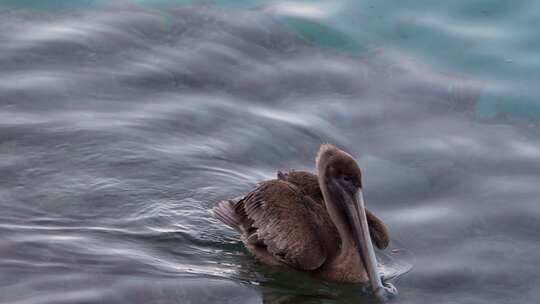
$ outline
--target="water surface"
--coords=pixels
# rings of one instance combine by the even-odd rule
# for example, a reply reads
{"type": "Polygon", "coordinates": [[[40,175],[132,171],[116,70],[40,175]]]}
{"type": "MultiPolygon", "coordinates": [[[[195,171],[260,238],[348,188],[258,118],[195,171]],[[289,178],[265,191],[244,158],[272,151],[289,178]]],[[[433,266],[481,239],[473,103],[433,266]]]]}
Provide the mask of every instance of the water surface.
{"type": "Polygon", "coordinates": [[[331,142],[356,155],[364,171],[366,204],[389,225],[393,248],[406,249],[407,257],[379,252],[379,258],[393,256],[385,271],[400,271],[401,263],[415,266],[395,283],[400,292],[394,303],[534,303],[539,296],[540,154],[538,66],[537,2],[477,1],[430,2],[338,1],[301,2],[217,1],[200,4],[183,1],[2,1],[0,12],[0,303],[346,303],[373,302],[358,286],[326,283],[295,272],[257,265],[241,244],[236,234],[208,214],[217,202],[250,191],[258,181],[274,177],[277,169],[313,169],[314,155],[321,143],[331,142]]]}

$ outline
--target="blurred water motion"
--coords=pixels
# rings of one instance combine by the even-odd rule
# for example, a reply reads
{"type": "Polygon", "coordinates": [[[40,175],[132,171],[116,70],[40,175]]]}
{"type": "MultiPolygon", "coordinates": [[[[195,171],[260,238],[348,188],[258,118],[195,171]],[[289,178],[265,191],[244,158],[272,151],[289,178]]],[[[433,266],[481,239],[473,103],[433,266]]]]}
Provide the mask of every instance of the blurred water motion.
{"type": "MultiPolygon", "coordinates": [[[[26,8],[14,8],[11,0],[0,12],[0,303],[354,303],[373,300],[357,287],[321,282],[290,270],[278,270],[257,265],[244,249],[234,233],[209,216],[208,210],[220,200],[243,194],[261,180],[273,177],[277,169],[313,169],[314,154],[322,142],[333,142],[358,157],[365,174],[365,188],[368,205],[389,224],[394,247],[410,253],[405,257],[381,254],[387,276],[404,273],[410,261],[414,269],[396,283],[400,293],[395,303],[487,303],[534,302],[538,295],[540,188],[540,143],[532,91],[520,90],[531,82],[507,79],[503,73],[486,74],[479,56],[470,55],[479,65],[444,69],[432,62],[429,43],[412,48],[405,38],[401,47],[376,41],[373,37],[392,40],[393,35],[411,35],[407,27],[427,29],[426,35],[445,35],[444,43],[481,40],[491,44],[528,38],[527,32],[518,38],[485,20],[458,25],[454,16],[419,17],[399,5],[392,10],[386,4],[365,4],[374,14],[353,15],[359,8],[350,2],[288,2],[205,5],[142,6],[125,3],[104,6],[48,1],[54,11],[28,0],[26,8]],[[391,34],[384,18],[398,15],[391,34]],[[379,24],[372,18],[387,13],[379,24]],[[364,25],[372,32],[352,26],[364,25]]],[[[463,1],[450,9],[471,11],[463,1]]],[[[516,64],[535,66],[521,57],[516,64]]]]}

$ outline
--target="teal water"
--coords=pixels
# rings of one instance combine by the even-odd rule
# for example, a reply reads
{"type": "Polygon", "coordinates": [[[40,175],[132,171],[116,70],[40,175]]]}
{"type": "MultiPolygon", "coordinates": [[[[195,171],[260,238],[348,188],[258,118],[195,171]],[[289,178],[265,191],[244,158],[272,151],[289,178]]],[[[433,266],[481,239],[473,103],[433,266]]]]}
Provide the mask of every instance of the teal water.
{"type": "MultiPolygon", "coordinates": [[[[431,1],[263,1],[250,0],[228,1],[146,0],[115,1],[143,6],[164,8],[180,4],[191,4],[202,3],[226,8],[261,9],[267,10],[283,22],[293,31],[318,46],[362,56],[375,52],[395,52],[411,60],[419,61],[443,73],[454,73],[470,75],[484,86],[484,91],[476,109],[478,117],[489,118],[499,115],[520,119],[530,119],[537,120],[540,116],[539,88],[536,84],[540,76],[540,62],[536,56],[540,51],[540,40],[536,30],[540,25],[537,13],[540,8],[538,1],[471,1],[465,0],[442,3],[431,1]]],[[[43,10],[61,10],[115,5],[113,1],[88,0],[84,1],[58,0],[39,1],[35,0],[4,0],[2,6],[43,10]]]]}
{"type": "Polygon", "coordinates": [[[323,282],[297,272],[258,265],[243,247],[236,234],[209,215],[209,210],[222,200],[242,195],[262,180],[274,177],[276,171],[290,168],[314,171],[313,157],[321,143],[332,142],[356,156],[364,172],[367,205],[390,226],[391,250],[377,252],[383,274],[392,279],[400,293],[394,303],[535,303],[539,296],[540,204],[540,103],[539,34],[539,1],[294,1],[50,0],[4,0],[0,2],[0,303],[372,303],[376,301],[361,286],[323,282]]]}

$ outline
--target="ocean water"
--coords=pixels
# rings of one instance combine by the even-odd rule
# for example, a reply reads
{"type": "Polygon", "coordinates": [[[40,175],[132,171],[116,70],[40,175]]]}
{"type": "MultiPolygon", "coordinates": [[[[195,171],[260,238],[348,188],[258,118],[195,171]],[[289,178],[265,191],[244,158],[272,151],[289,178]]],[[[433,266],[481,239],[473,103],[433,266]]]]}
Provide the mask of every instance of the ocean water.
{"type": "Polygon", "coordinates": [[[321,143],[331,142],[355,155],[364,171],[366,205],[386,222],[391,232],[391,250],[377,253],[385,273],[400,291],[392,303],[536,303],[540,296],[540,100],[540,38],[538,34],[540,1],[435,1],[149,1],[4,0],[0,2],[0,303],[371,303],[376,301],[358,285],[322,282],[295,271],[258,265],[243,247],[236,233],[212,218],[208,211],[221,200],[244,194],[262,180],[275,177],[275,171],[292,168],[314,171],[314,156],[321,143]]]}

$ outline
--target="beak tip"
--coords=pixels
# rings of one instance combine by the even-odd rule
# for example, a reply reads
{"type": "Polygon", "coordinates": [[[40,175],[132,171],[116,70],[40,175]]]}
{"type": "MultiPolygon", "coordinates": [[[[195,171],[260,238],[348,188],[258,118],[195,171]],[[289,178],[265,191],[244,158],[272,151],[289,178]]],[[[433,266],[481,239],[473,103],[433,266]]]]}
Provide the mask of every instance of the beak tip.
{"type": "Polygon", "coordinates": [[[393,284],[385,282],[381,287],[374,290],[373,291],[374,296],[378,299],[383,302],[387,301],[393,298],[398,294],[397,290],[393,284]]]}

